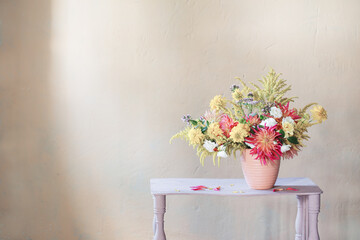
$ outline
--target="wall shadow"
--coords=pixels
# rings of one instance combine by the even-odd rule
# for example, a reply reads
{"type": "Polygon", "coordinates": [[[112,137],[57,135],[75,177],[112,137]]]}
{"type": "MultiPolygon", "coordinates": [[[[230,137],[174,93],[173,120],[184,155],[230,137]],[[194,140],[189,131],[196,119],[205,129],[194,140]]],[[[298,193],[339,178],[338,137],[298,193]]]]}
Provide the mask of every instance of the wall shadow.
{"type": "Polygon", "coordinates": [[[55,127],[51,112],[52,104],[50,81],[51,55],[50,57],[51,23],[52,16],[51,7],[52,1],[45,0],[27,1],[5,1],[0,2],[1,39],[0,52],[0,196],[0,239],[48,240],[65,239],[80,239],[73,234],[73,229],[76,224],[76,218],[73,214],[73,209],[69,192],[70,183],[67,179],[66,170],[62,163],[62,155],[64,151],[59,145],[61,134],[55,127]]]}

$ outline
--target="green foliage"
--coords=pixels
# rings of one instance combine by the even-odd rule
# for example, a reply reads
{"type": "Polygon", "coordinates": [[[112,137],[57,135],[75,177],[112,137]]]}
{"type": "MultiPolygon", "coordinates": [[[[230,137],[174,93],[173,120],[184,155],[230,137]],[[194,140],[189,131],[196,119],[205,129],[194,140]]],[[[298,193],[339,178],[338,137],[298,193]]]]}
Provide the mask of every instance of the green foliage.
{"type": "Polygon", "coordinates": [[[296,137],[294,136],[290,136],[292,137],[288,137],[287,140],[291,143],[295,144],[299,144],[299,143],[296,137]]]}
{"type": "Polygon", "coordinates": [[[252,83],[251,84],[255,89],[260,99],[258,99],[266,103],[268,102],[272,103],[274,102],[278,102],[284,105],[293,100],[296,97],[287,98],[283,96],[287,93],[287,92],[291,90],[291,86],[286,84],[286,80],[282,79],[280,79],[281,74],[277,74],[272,68],[271,70],[267,76],[263,77],[262,80],[259,80],[263,87],[262,88],[256,84],[252,83]]]}
{"type": "Polygon", "coordinates": [[[245,113],[241,105],[235,103],[231,101],[230,102],[233,106],[233,108],[232,108],[235,115],[236,119],[242,119],[245,115],[245,113]]]}
{"type": "Polygon", "coordinates": [[[307,128],[313,125],[307,120],[301,119],[296,125],[294,131],[294,135],[298,140],[299,143],[295,145],[293,143],[292,145],[295,149],[299,149],[300,147],[304,147],[303,142],[305,140],[309,140],[310,138],[310,136],[306,134],[308,132],[307,128]]]}
{"type": "Polygon", "coordinates": [[[205,127],[201,127],[201,130],[203,134],[208,128],[206,125],[205,127]]]}
{"type": "Polygon", "coordinates": [[[189,120],[192,125],[197,126],[198,122],[197,124],[197,121],[193,120],[189,120]]]}
{"type": "Polygon", "coordinates": [[[279,132],[281,135],[281,137],[284,137],[285,135],[285,133],[283,129],[282,128],[279,132]]]}
{"type": "Polygon", "coordinates": [[[245,124],[246,122],[247,121],[243,118],[238,121],[242,124],[245,124]]]}
{"type": "Polygon", "coordinates": [[[308,109],[312,106],[318,104],[316,103],[309,103],[311,104],[307,104],[304,108],[300,109],[298,113],[300,117],[301,116],[305,116],[304,115],[308,109]]]}

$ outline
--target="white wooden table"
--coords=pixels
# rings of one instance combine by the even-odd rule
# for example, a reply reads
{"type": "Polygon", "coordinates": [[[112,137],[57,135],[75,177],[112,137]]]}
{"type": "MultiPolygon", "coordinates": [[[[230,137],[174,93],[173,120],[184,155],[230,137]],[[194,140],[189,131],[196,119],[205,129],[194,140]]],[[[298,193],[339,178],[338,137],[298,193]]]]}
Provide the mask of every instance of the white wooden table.
{"type": "Polygon", "coordinates": [[[322,190],[308,178],[280,178],[277,180],[274,188],[281,188],[285,189],[289,187],[299,190],[298,191],[288,190],[273,192],[273,189],[267,190],[254,190],[248,187],[244,179],[212,179],[190,178],[160,178],[160,179],[150,179],[151,191],[154,201],[154,220],[153,224],[154,234],[154,240],[166,240],[166,236],[164,230],[164,216],[166,209],[166,195],[205,195],[228,196],[242,197],[271,196],[276,196],[293,195],[297,197],[297,214],[295,224],[295,240],[319,240],[318,225],[318,215],[320,211],[320,194],[322,194],[322,190]],[[190,187],[202,185],[211,188],[221,187],[220,191],[208,190],[193,191],[190,187]]]}

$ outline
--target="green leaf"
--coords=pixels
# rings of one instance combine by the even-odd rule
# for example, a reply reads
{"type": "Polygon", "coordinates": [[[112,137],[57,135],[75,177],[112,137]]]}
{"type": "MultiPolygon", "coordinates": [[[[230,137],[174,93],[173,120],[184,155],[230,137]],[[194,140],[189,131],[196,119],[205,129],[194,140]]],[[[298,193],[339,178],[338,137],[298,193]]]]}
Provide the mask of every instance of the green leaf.
{"type": "Polygon", "coordinates": [[[264,116],[262,115],[260,115],[260,119],[263,120],[264,118],[264,116]]]}
{"type": "Polygon", "coordinates": [[[299,143],[296,137],[294,136],[290,137],[288,137],[287,140],[291,143],[295,144],[299,144],[299,143]]]}
{"type": "Polygon", "coordinates": [[[201,130],[202,134],[203,133],[208,129],[207,125],[206,127],[202,127],[201,130]]]}
{"type": "Polygon", "coordinates": [[[245,124],[246,122],[247,121],[243,118],[238,121],[242,124],[245,124]]]}
{"type": "MultiPolygon", "coordinates": [[[[281,137],[284,137],[285,135],[285,133],[283,129],[282,128],[279,132],[281,135],[281,137]]],[[[289,139],[289,141],[290,141],[290,140],[289,139]]]]}
{"type": "Polygon", "coordinates": [[[197,121],[193,120],[189,120],[191,124],[193,124],[195,126],[198,124],[197,121]]]}
{"type": "Polygon", "coordinates": [[[251,128],[250,131],[251,134],[255,134],[255,132],[253,128],[251,128]]]}

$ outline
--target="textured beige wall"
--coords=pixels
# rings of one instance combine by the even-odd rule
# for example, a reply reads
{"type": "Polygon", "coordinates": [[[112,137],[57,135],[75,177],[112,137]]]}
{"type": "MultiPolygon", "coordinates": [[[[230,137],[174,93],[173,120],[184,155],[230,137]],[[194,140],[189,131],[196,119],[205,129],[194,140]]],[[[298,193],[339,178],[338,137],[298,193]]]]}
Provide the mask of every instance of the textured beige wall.
{"type": "MultiPolygon", "coordinates": [[[[239,160],[225,160],[219,168],[213,167],[210,160],[202,169],[193,150],[181,141],[168,145],[169,137],[183,127],[180,117],[187,112],[197,117],[205,111],[211,98],[220,93],[229,96],[229,88],[237,75],[248,80],[254,80],[265,74],[269,66],[280,72],[293,86],[293,94],[299,96],[296,107],[312,101],[319,102],[328,109],[329,121],[310,130],[312,138],[298,157],[282,163],[280,177],[310,177],[324,189],[319,228],[323,240],[360,239],[360,149],[359,124],[360,26],[360,2],[356,0],[342,1],[182,1],[52,0],[15,1],[0,0],[1,41],[0,50],[0,240],[88,240],[107,239],[135,240],[152,239],[152,199],[149,192],[149,179],[153,177],[213,177],[242,178],[239,160]]],[[[263,239],[289,240],[293,238],[296,200],[292,198],[246,199],[189,196],[185,197],[169,197],[166,218],[166,230],[169,240],[263,239]]]]}

